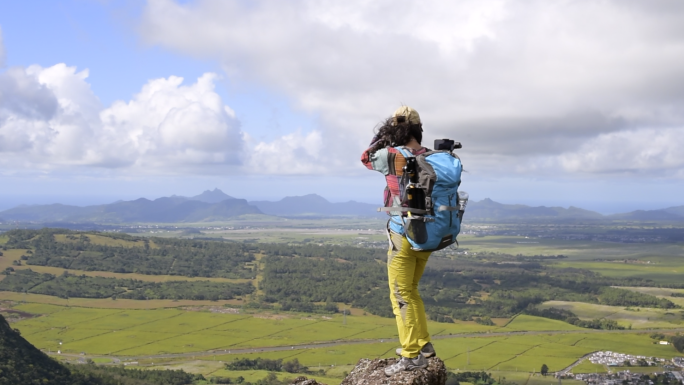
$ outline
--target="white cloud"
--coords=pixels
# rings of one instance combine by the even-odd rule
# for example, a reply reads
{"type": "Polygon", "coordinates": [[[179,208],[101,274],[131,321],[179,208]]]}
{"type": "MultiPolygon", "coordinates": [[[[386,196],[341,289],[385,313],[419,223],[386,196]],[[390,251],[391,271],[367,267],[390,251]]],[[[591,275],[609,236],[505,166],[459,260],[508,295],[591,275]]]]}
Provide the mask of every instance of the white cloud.
{"type": "Polygon", "coordinates": [[[325,154],[325,147],[320,132],[316,131],[305,134],[299,131],[283,136],[272,142],[255,142],[247,135],[247,142],[251,144],[251,153],[244,168],[252,174],[294,175],[309,174],[325,174],[327,170],[325,164],[321,164],[318,160],[325,154]]]}
{"type": "Polygon", "coordinates": [[[233,112],[214,91],[215,74],[205,74],[192,85],[183,85],[183,79],[178,77],[150,80],[129,102],[119,101],[104,109],[87,82],[88,70],[77,72],[75,68],[58,64],[50,67],[31,66],[27,68],[11,68],[0,76],[0,163],[6,172],[27,169],[53,170],[75,166],[121,169],[128,173],[169,173],[204,172],[209,169],[240,164],[240,156],[243,146],[242,133],[233,112]]]}
{"type": "Polygon", "coordinates": [[[562,155],[560,159],[563,168],[571,172],[585,172],[602,174],[613,173],[632,175],[645,171],[655,177],[684,177],[684,153],[681,149],[681,145],[684,141],[684,128],[652,129],[642,129],[604,134],[600,135],[596,138],[588,141],[576,151],[571,151],[562,155]]]}
{"type": "MultiPolygon", "coordinates": [[[[178,77],[152,80],[129,102],[116,102],[109,108],[100,113],[104,128],[103,142],[119,143],[131,153],[130,158],[137,166],[159,168],[204,165],[238,165],[242,148],[242,134],[231,110],[224,106],[219,95],[214,92],[215,74],[205,74],[190,86],[181,86],[183,79],[178,77]]],[[[112,153],[102,160],[118,159],[116,154],[112,153]]]]}
{"type": "MultiPolygon", "coordinates": [[[[139,28],[147,43],[159,44],[177,51],[221,60],[230,79],[266,84],[290,96],[297,107],[317,113],[321,120],[319,135],[326,148],[325,156],[311,157],[311,164],[302,168],[314,171],[322,164],[350,169],[359,169],[357,153],[367,144],[373,126],[403,102],[418,109],[423,117],[427,138],[453,137],[464,142],[464,155],[471,171],[492,174],[511,171],[510,164],[524,164],[519,173],[552,167],[556,172],[575,173],[609,172],[613,167],[568,167],[560,154],[632,131],[684,126],[684,14],[684,3],[677,0],[647,2],[603,1],[545,1],[475,0],[455,2],[394,0],[323,3],[311,0],[280,2],[257,1],[248,3],[210,0],[179,4],[169,0],[150,0],[139,28]]],[[[666,157],[653,157],[652,165],[678,171],[682,166],[666,157]]],[[[642,162],[624,159],[635,172],[649,172],[642,162]]],[[[611,156],[608,148],[598,147],[597,163],[611,156]]],[[[662,145],[644,135],[645,147],[662,145]]]]}

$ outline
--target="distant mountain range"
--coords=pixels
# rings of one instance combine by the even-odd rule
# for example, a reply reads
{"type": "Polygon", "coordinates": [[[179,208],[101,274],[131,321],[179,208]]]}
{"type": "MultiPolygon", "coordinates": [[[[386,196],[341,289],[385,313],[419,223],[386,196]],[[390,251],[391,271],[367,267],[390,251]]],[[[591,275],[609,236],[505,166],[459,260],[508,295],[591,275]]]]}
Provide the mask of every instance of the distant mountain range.
{"type": "Polygon", "coordinates": [[[246,214],[263,214],[260,210],[243,199],[237,199],[229,196],[216,189],[193,197],[172,196],[150,200],[143,198],[131,201],[119,201],[109,204],[80,207],[60,204],[21,206],[1,212],[0,217],[6,221],[46,222],[72,222],[120,223],[155,222],[164,223],[218,221],[246,214]]]}
{"type": "Polygon", "coordinates": [[[250,201],[249,203],[257,207],[264,213],[269,215],[284,216],[300,216],[304,215],[317,216],[338,216],[342,215],[353,216],[386,216],[386,214],[377,212],[378,205],[350,201],[342,203],[331,203],[321,196],[314,194],[309,194],[301,196],[286,197],[277,202],[265,201],[250,201]]]}
{"type": "MultiPolygon", "coordinates": [[[[387,214],[377,212],[378,205],[352,201],[341,203],[332,203],[319,195],[313,194],[301,196],[287,197],[275,202],[269,201],[249,201],[232,197],[215,188],[193,197],[173,196],[150,200],[143,198],[131,201],[119,201],[109,204],[80,207],[60,204],[21,206],[0,212],[0,221],[11,221],[49,223],[61,222],[76,223],[180,223],[207,222],[229,220],[247,214],[257,214],[287,217],[314,217],[359,216],[382,218],[387,214]]],[[[684,221],[684,206],[648,211],[639,210],[627,213],[605,216],[599,213],[574,207],[569,208],[502,204],[487,198],[481,201],[473,201],[469,203],[466,212],[466,218],[481,221],[551,221],[590,221],[613,220],[655,221],[684,221]]]]}

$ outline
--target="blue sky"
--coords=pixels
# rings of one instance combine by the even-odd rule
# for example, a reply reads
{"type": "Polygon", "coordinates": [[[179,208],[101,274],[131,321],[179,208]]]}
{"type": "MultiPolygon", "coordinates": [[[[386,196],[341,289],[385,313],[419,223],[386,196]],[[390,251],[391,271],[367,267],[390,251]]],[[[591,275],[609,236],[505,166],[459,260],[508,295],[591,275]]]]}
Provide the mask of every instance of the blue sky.
{"type": "Polygon", "coordinates": [[[217,187],[236,197],[276,200],[288,195],[317,193],[333,201],[380,201],[383,176],[366,171],[357,160],[377,124],[402,103],[415,107],[422,115],[427,145],[435,138],[451,137],[465,143],[460,154],[466,167],[463,186],[476,201],[488,197],[501,202],[582,207],[606,213],[684,205],[684,110],[684,9],[677,0],[648,3],[602,2],[517,2],[501,0],[449,2],[272,2],[151,0],[147,1],[2,1],[0,10],[0,210],[19,204],[58,202],[83,205],[144,196],[191,195],[217,187]]]}

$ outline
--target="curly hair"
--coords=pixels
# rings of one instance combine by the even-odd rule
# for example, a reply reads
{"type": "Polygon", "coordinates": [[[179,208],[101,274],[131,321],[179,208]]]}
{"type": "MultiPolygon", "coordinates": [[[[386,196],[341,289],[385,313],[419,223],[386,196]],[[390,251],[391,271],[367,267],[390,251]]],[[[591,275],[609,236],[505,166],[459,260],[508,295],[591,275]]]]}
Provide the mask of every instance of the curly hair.
{"type": "Polygon", "coordinates": [[[419,145],[422,141],[422,126],[419,124],[411,124],[408,122],[395,123],[394,118],[388,118],[383,123],[376,133],[372,147],[368,149],[368,153],[372,154],[381,149],[390,146],[400,146],[405,145],[415,138],[419,145]]]}

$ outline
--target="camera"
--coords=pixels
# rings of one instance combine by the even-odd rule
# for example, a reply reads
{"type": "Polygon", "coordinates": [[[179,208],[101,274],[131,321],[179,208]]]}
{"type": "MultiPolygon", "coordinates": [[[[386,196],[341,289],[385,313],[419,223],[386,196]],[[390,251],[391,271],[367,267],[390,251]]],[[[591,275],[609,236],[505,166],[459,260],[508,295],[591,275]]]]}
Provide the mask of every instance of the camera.
{"type": "Polygon", "coordinates": [[[458,149],[462,148],[462,144],[459,142],[455,142],[454,140],[448,139],[444,138],[446,139],[436,139],[434,142],[434,150],[437,151],[442,150],[453,151],[454,149],[458,149]]]}

